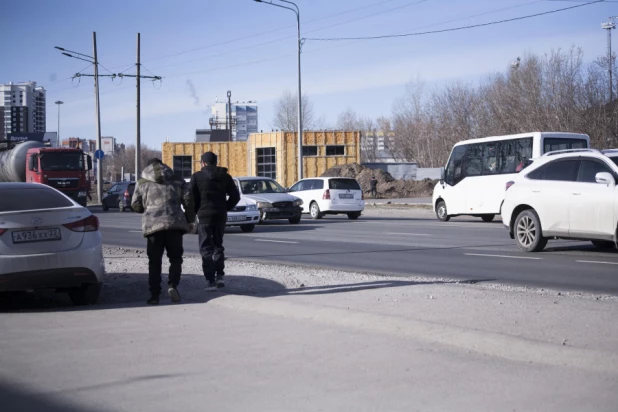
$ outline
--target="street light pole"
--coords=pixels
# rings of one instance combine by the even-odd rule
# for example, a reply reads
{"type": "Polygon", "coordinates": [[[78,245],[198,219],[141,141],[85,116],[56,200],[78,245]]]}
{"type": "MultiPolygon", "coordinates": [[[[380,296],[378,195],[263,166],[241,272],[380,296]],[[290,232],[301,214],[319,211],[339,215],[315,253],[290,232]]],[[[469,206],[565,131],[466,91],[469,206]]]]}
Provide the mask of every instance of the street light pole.
{"type": "Polygon", "coordinates": [[[296,14],[297,20],[297,48],[298,70],[298,121],[297,125],[298,131],[298,180],[303,179],[303,140],[302,117],[302,102],[301,79],[301,56],[302,42],[300,28],[300,15],[298,6],[291,1],[285,0],[278,0],[285,3],[291,4],[294,8],[285,6],[271,2],[266,2],[262,0],[255,0],[253,1],[291,10],[296,14]]]}
{"type": "Polygon", "coordinates": [[[58,116],[57,135],[57,147],[60,147],[60,105],[64,103],[64,102],[58,100],[54,103],[57,105],[58,109],[58,116]]]}
{"type": "Polygon", "coordinates": [[[608,64],[609,86],[609,103],[613,102],[613,83],[612,74],[613,68],[611,40],[611,31],[617,27],[614,21],[618,16],[609,17],[608,22],[602,23],[602,29],[607,30],[608,36],[607,40],[608,56],[608,64]]]}

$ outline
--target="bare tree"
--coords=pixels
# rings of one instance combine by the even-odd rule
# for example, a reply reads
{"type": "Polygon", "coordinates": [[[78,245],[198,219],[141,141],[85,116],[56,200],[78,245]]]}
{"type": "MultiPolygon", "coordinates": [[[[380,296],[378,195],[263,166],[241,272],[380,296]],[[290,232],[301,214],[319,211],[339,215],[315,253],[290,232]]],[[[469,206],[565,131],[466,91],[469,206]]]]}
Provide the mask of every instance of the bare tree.
{"type": "Polygon", "coordinates": [[[560,131],[586,133],[591,136],[591,147],[604,148],[618,146],[618,100],[607,102],[608,89],[607,58],[600,58],[590,64],[585,64],[582,49],[574,47],[568,50],[554,50],[544,55],[527,55],[504,72],[491,75],[478,86],[457,82],[436,90],[428,96],[424,92],[422,83],[418,81],[409,83],[402,98],[395,103],[392,116],[394,136],[391,142],[391,153],[397,160],[414,160],[424,167],[435,167],[444,165],[454,143],[470,138],[537,131],[560,131]]]}
{"type": "MultiPolygon", "coordinates": [[[[280,130],[287,131],[298,131],[298,95],[286,90],[278,100],[274,103],[275,112],[274,127],[280,130]]],[[[302,112],[303,130],[309,130],[316,127],[316,121],[313,104],[305,94],[302,95],[302,112]]]]}
{"type": "MultiPolygon", "coordinates": [[[[111,180],[122,180],[121,172],[128,173],[135,175],[135,152],[136,150],[135,145],[130,145],[123,148],[117,149],[108,165],[108,168],[111,180]]],[[[145,168],[148,161],[153,158],[161,159],[162,153],[158,150],[154,149],[142,144],[140,154],[140,164],[145,168]]],[[[171,167],[174,165],[167,165],[171,167]]]]}

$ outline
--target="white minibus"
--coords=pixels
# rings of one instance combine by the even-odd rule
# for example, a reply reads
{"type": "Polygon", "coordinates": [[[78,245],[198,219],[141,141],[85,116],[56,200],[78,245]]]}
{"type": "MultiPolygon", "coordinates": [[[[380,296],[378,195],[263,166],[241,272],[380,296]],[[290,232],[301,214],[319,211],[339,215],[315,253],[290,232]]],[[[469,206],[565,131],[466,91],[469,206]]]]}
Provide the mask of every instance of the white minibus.
{"type": "Polygon", "coordinates": [[[437,218],[442,221],[448,221],[452,216],[467,215],[481,217],[483,221],[490,222],[500,211],[504,199],[506,183],[510,181],[511,177],[527,166],[529,161],[550,151],[589,148],[589,135],[583,134],[552,132],[534,132],[519,134],[472,139],[460,142],[454,145],[446,166],[443,170],[440,182],[435,186],[433,194],[433,205],[437,218]]]}

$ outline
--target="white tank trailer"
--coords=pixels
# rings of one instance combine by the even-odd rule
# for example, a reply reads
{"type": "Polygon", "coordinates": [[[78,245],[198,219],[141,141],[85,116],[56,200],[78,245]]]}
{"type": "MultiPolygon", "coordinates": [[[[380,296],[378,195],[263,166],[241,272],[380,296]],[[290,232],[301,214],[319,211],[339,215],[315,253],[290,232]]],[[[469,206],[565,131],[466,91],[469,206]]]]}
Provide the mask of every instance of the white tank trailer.
{"type": "Polygon", "coordinates": [[[33,141],[25,141],[27,142],[20,143],[11,148],[4,149],[0,148],[0,182],[26,182],[26,156],[29,149],[44,147],[44,143],[33,141]]]}

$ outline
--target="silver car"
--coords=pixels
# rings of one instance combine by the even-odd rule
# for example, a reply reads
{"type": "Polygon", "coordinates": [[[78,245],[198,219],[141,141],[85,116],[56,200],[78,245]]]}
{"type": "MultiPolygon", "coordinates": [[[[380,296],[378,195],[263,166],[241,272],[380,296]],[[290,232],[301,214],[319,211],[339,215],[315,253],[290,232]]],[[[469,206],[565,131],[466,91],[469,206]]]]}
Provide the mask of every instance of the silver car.
{"type": "Polygon", "coordinates": [[[234,179],[242,197],[249,198],[257,202],[257,207],[260,213],[260,221],[266,220],[283,219],[287,219],[292,224],[297,224],[301,221],[303,201],[297,197],[288,194],[284,188],[273,179],[265,177],[240,177],[234,179]]]}

